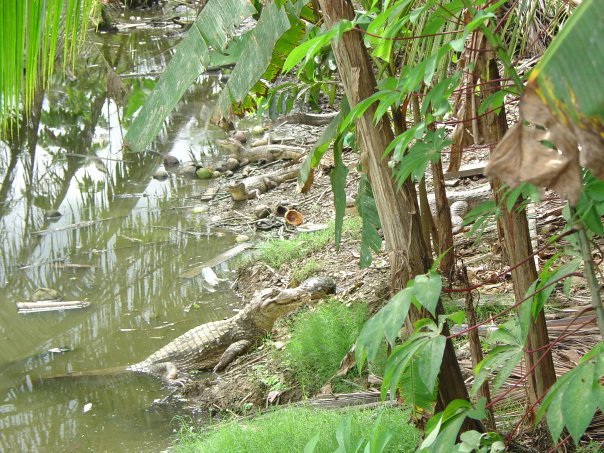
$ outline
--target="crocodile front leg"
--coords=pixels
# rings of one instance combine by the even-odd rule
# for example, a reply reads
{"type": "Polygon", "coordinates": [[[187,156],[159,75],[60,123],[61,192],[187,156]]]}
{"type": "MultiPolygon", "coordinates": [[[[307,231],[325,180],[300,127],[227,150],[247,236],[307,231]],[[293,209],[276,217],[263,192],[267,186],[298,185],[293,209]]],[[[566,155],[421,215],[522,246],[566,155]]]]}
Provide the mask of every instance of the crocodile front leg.
{"type": "Polygon", "coordinates": [[[156,375],[160,376],[163,382],[170,385],[182,385],[182,381],[178,379],[179,370],[173,362],[160,362],[149,366],[149,372],[156,375]]]}
{"type": "Polygon", "coordinates": [[[231,362],[239,356],[245,353],[252,346],[252,342],[248,340],[239,340],[239,341],[232,343],[225,351],[222,355],[218,363],[214,368],[214,372],[224,370],[231,362]]]}

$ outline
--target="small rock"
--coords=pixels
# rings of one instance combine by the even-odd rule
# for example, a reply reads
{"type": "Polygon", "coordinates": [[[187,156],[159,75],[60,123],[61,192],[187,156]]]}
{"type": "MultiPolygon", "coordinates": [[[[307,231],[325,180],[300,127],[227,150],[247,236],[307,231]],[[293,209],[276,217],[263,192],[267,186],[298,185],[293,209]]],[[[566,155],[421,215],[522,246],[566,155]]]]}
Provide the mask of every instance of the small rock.
{"type": "Polygon", "coordinates": [[[214,170],[213,175],[214,178],[219,178],[221,176],[221,172],[220,172],[216,170],[214,170]]]}
{"type": "Polygon", "coordinates": [[[35,301],[58,300],[62,300],[62,296],[60,292],[54,289],[50,288],[37,288],[33,294],[32,299],[35,301]]]}
{"type": "Polygon", "coordinates": [[[254,127],[253,127],[251,131],[253,135],[260,135],[264,134],[265,128],[259,125],[254,127]]]}
{"type": "Polygon", "coordinates": [[[284,343],[280,341],[275,341],[273,344],[276,350],[281,350],[285,347],[285,343],[284,343]]]}
{"type": "Polygon", "coordinates": [[[183,176],[192,177],[196,177],[197,166],[194,164],[188,164],[183,167],[182,168],[180,172],[183,176]]]}
{"type": "Polygon", "coordinates": [[[62,213],[60,211],[56,210],[47,210],[44,214],[44,218],[50,220],[55,220],[59,219],[62,215],[62,213]]]}
{"type": "Polygon", "coordinates": [[[457,187],[460,183],[460,179],[453,179],[451,180],[445,180],[445,186],[448,187],[457,187]]]}
{"type": "Polygon", "coordinates": [[[239,162],[240,166],[240,167],[244,167],[250,163],[249,159],[245,158],[243,159],[239,162]]]}
{"type": "Polygon", "coordinates": [[[225,171],[224,175],[227,177],[231,177],[235,174],[233,173],[235,172],[229,170],[225,171]]]}
{"type": "Polygon", "coordinates": [[[172,155],[166,155],[164,158],[164,166],[167,168],[173,167],[177,167],[180,163],[179,159],[176,157],[172,155]]]}
{"type": "Polygon", "coordinates": [[[269,140],[266,138],[261,138],[263,139],[258,139],[254,141],[251,143],[251,147],[255,147],[268,145],[269,144],[269,140]]]}
{"type": "Polygon", "coordinates": [[[196,170],[196,175],[198,179],[205,180],[211,179],[214,177],[214,173],[213,169],[209,168],[202,167],[196,170]]]}
{"type": "Polygon", "coordinates": [[[233,136],[234,139],[242,143],[246,143],[247,141],[247,137],[245,132],[243,131],[236,131],[233,136]]]}
{"type": "Polygon", "coordinates": [[[227,169],[226,162],[224,161],[219,161],[214,164],[214,169],[220,172],[225,172],[227,169]]]}
{"type": "Polygon", "coordinates": [[[265,218],[269,216],[271,212],[269,207],[268,206],[263,204],[260,204],[254,207],[254,213],[257,219],[261,219],[265,218]]]}
{"type": "Polygon", "coordinates": [[[355,205],[355,198],[351,196],[347,196],[346,199],[346,207],[354,207],[355,205]]]}
{"type": "Polygon", "coordinates": [[[163,170],[158,170],[154,173],[153,178],[161,181],[165,180],[169,178],[169,175],[167,171],[163,170]]]}
{"type": "Polygon", "coordinates": [[[235,171],[240,167],[240,163],[237,159],[233,158],[229,158],[226,162],[225,165],[226,169],[231,171],[235,171]]]}
{"type": "Polygon", "coordinates": [[[237,235],[235,239],[236,242],[241,243],[249,241],[250,238],[248,236],[244,235],[237,235]]]}

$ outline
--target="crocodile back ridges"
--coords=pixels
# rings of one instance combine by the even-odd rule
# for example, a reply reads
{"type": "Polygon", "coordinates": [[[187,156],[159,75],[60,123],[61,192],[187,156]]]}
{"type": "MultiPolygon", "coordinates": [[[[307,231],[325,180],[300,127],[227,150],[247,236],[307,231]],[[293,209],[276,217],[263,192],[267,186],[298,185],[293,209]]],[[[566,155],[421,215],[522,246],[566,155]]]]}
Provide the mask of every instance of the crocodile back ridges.
{"type": "Polygon", "coordinates": [[[159,363],[171,362],[180,370],[187,371],[193,369],[211,368],[234,339],[236,333],[233,328],[234,318],[207,323],[196,327],[186,332],[142,361],[127,368],[134,371],[149,372],[150,368],[159,363]]]}

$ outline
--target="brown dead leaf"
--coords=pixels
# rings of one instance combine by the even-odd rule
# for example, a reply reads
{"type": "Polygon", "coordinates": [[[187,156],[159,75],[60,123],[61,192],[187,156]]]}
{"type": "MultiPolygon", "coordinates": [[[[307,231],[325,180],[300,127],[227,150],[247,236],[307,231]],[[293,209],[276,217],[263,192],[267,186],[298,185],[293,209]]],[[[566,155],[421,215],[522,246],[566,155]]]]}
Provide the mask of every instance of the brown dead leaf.
{"type": "Polygon", "coordinates": [[[311,169],[306,180],[303,185],[302,185],[298,179],[297,184],[297,190],[299,193],[303,193],[305,194],[309,191],[312,186],[314,182],[314,173],[315,169],[311,169]]]}
{"type": "Polygon", "coordinates": [[[579,162],[593,171],[597,177],[604,177],[604,141],[593,128],[587,128],[583,125],[577,126],[570,121],[565,125],[555,117],[535,92],[533,87],[529,86],[522,97],[520,105],[520,121],[508,131],[495,149],[485,169],[485,175],[497,177],[512,187],[524,182],[528,182],[540,187],[550,188],[574,204],[578,201],[581,185],[579,162]],[[554,150],[543,143],[549,143],[555,146],[554,150]]]}
{"type": "Polygon", "coordinates": [[[338,371],[336,372],[336,376],[339,377],[345,376],[352,368],[354,368],[355,364],[354,353],[355,348],[354,344],[341,361],[338,371]]]}

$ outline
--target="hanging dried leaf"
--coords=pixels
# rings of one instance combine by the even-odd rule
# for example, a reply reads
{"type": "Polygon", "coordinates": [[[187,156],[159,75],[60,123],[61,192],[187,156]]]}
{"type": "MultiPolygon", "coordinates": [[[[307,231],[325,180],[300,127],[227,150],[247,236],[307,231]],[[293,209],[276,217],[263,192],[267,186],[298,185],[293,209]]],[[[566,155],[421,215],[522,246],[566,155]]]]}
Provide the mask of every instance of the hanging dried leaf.
{"type": "Polygon", "coordinates": [[[520,105],[520,123],[509,131],[496,149],[486,170],[486,174],[497,176],[512,186],[525,181],[553,189],[574,204],[578,200],[580,188],[580,164],[593,172],[596,177],[604,179],[604,91],[601,87],[601,79],[604,68],[604,36],[602,23],[604,16],[604,3],[600,0],[584,0],[558,34],[532,72],[520,105]]]}
{"type": "Polygon", "coordinates": [[[569,200],[573,205],[577,202],[581,188],[579,163],[592,170],[597,177],[604,178],[604,140],[599,136],[594,125],[568,123],[564,124],[553,116],[548,106],[542,102],[531,84],[522,97],[520,107],[520,122],[510,129],[495,149],[485,170],[485,175],[497,177],[511,186],[516,186],[523,182],[528,182],[540,187],[550,188],[569,200]]]}

